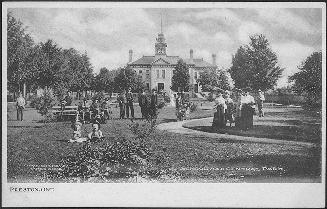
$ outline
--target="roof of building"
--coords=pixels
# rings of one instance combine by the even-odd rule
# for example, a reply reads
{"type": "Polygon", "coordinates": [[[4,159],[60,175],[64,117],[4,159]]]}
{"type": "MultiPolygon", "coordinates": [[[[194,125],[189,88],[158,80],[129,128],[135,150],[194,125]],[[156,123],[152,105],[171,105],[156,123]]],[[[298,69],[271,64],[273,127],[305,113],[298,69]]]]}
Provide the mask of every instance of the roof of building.
{"type": "MultiPolygon", "coordinates": [[[[129,64],[130,65],[152,65],[153,63],[154,62],[160,59],[170,64],[171,65],[176,65],[179,59],[182,59],[178,56],[158,56],[160,57],[152,56],[144,56],[129,64]]],[[[187,64],[192,65],[194,64],[196,68],[197,67],[216,67],[213,65],[203,60],[203,58],[196,58],[194,59],[183,59],[187,64]]]]}

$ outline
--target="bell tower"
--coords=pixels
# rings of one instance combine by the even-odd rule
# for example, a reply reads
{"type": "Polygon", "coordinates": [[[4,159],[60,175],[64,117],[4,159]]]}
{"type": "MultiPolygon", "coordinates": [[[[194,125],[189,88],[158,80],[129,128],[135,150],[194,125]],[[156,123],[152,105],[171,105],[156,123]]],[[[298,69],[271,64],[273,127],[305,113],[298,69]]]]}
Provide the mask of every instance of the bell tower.
{"type": "Polygon", "coordinates": [[[155,55],[166,55],[166,50],[167,44],[165,43],[165,39],[164,35],[162,31],[162,16],[161,18],[161,30],[156,39],[157,42],[155,44],[155,55]]]}

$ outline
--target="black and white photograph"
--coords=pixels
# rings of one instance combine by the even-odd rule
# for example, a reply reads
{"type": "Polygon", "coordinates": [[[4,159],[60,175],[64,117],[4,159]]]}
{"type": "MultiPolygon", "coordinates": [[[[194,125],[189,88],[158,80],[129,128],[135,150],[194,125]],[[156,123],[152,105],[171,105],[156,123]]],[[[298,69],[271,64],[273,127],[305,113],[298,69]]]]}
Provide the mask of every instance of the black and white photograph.
{"type": "Polygon", "coordinates": [[[95,199],[88,202],[86,206],[119,206],[117,200],[121,201],[122,206],[157,206],[274,207],[324,207],[325,178],[326,120],[325,104],[326,94],[325,78],[326,74],[326,8],[324,3],[258,3],[163,2],[159,3],[115,2],[4,2],[2,6],[2,164],[3,199],[9,206],[80,206],[97,192],[103,193],[95,199]],[[121,195],[131,188],[136,196],[116,198],[108,195],[102,205],[100,199],[110,188],[121,195]],[[268,203],[256,202],[259,194],[269,193],[270,186],[273,194],[282,196],[280,203],[275,196],[261,198],[268,203]],[[246,194],[248,203],[244,205],[231,197],[246,194]],[[196,184],[201,195],[194,194],[194,201],[188,200],[187,192],[197,191],[196,184]],[[230,199],[228,203],[220,202],[228,196],[221,194],[227,185],[230,199]],[[147,200],[145,194],[157,196],[153,201],[147,200]],[[140,198],[140,205],[134,205],[135,199],[140,198]],[[254,193],[249,192],[248,186],[253,187],[254,193]],[[58,192],[63,201],[59,201],[58,192]],[[220,199],[215,201],[208,197],[220,199]]]}

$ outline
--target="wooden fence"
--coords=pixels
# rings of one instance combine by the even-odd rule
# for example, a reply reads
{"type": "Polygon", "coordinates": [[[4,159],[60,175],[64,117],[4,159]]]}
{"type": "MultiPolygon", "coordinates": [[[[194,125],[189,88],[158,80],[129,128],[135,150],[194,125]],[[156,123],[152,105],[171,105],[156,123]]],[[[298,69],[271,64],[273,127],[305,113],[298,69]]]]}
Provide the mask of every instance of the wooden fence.
{"type": "Polygon", "coordinates": [[[289,94],[277,95],[271,94],[269,95],[265,95],[265,102],[270,103],[274,103],[285,104],[289,105],[290,104],[303,104],[305,101],[305,97],[298,95],[293,94],[289,94]]]}

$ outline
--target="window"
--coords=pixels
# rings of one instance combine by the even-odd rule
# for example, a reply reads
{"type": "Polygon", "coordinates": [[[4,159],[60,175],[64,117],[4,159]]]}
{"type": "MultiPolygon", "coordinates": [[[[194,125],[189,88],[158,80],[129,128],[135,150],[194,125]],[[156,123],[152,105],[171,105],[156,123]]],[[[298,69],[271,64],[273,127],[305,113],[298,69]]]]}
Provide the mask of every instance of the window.
{"type": "Polygon", "coordinates": [[[142,74],[142,70],[139,70],[139,74],[142,74]]]}
{"type": "Polygon", "coordinates": [[[159,75],[159,70],[157,70],[157,78],[159,78],[160,74],[159,75]]]}
{"type": "Polygon", "coordinates": [[[165,70],[163,68],[162,73],[162,78],[165,78],[165,70]]]}
{"type": "Polygon", "coordinates": [[[164,90],[164,83],[158,83],[158,89],[157,87],[158,91],[164,90]]]}
{"type": "Polygon", "coordinates": [[[148,83],[146,83],[146,86],[149,91],[150,88],[150,84],[148,83]]]}
{"type": "Polygon", "coordinates": [[[194,78],[197,79],[198,77],[198,73],[196,72],[194,72],[194,78]]]}

